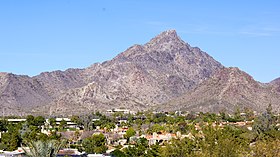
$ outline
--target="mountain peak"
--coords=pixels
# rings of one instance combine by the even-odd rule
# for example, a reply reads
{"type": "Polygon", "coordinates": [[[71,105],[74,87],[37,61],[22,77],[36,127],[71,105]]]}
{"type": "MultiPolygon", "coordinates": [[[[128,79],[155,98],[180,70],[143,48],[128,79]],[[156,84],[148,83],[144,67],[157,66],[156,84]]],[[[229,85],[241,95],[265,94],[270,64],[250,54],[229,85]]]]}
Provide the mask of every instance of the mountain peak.
{"type": "Polygon", "coordinates": [[[189,45],[187,44],[182,40],[180,38],[175,30],[168,30],[161,33],[155,37],[153,38],[147,43],[143,45],[140,45],[136,44],[130,47],[125,51],[116,57],[118,59],[122,58],[123,57],[132,57],[139,56],[139,54],[145,54],[151,52],[157,51],[158,52],[175,52],[174,49],[187,49],[189,52],[189,45]]]}
{"type": "Polygon", "coordinates": [[[169,30],[165,31],[159,34],[158,36],[165,36],[174,37],[178,37],[176,30],[169,30]]]}
{"type": "Polygon", "coordinates": [[[165,31],[161,33],[152,39],[146,44],[145,45],[146,47],[151,48],[158,45],[169,44],[169,45],[171,44],[175,46],[181,46],[187,44],[176,34],[178,33],[174,30],[169,30],[165,31]]]}
{"type": "Polygon", "coordinates": [[[177,40],[181,40],[176,31],[177,30],[168,30],[163,32],[162,32],[151,40],[152,41],[164,39],[177,40]]]}

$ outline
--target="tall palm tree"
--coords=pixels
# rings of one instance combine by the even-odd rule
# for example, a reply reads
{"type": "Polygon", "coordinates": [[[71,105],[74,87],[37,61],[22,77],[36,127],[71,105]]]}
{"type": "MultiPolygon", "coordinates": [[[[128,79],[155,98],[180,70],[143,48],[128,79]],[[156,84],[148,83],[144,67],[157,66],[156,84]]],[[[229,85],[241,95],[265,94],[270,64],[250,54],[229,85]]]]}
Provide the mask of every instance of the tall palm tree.
{"type": "Polygon", "coordinates": [[[56,157],[57,154],[60,148],[65,145],[66,141],[48,140],[50,141],[34,141],[26,142],[26,144],[30,149],[29,151],[25,149],[24,150],[27,156],[30,157],[56,157]]]}

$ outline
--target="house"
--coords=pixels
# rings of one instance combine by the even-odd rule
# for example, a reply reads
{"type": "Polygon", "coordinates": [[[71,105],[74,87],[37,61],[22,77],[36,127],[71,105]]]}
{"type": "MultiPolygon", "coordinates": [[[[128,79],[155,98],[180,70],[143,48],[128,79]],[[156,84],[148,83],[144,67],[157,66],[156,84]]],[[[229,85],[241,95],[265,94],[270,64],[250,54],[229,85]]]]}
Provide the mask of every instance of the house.
{"type": "Polygon", "coordinates": [[[112,157],[110,155],[100,154],[89,154],[86,156],[91,157],[112,157]]]}
{"type": "Polygon", "coordinates": [[[84,152],[80,152],[76,149],[67,149],[69,148],[60,150],[59,151],[57,155],[57,157],[66,157],[64,156],[71,157],[87,157],[87,154],[84,152]]]}
{"type": "Polygon", "coordinates": [[[108,112],[106,113],[110,114],[118,112],[126,114],[133,114],[136,112],[132,111],[131,111],[127,109],[111,109],[106,111],[108,112]]]}
{"type": "Polygon", "coordinates": [[[149,145],[153,145],[158,143],[161,144],[164,142],[169,141],[173,138],[176,138],[176,135],[175,134],[167,133],[162,134],[158,134],[154,132],[153,135],[147,135],[144,137],[148,140],[149,144],[149,145]]]}
{"type": "Polygon", "coordinates": [[[0,157],[26,157],[25,154],[25,152],[21,149],[17,149],[19,150],[11,151],[0,151],[0,157]]]}
{"type": "Polygon", "coordinates": [[[7,121],[13,123],[17,123],[26,121],[26,119],[7,119],[7,121]]]}
{"type": "MultiPolygon", "coordinates": [[[[69,128],[73,128],[78,129],[78,127],[76,123],[72,122],[70,118],[55,118],[56,122],[56,125],[58,125],[62,122],[60,121],[64,121],[62,120],[66,121],[67,125],[69,128]]],[[[49,124],[50,124],[49,119],[46,119],[46,123],[49,124]]]]}

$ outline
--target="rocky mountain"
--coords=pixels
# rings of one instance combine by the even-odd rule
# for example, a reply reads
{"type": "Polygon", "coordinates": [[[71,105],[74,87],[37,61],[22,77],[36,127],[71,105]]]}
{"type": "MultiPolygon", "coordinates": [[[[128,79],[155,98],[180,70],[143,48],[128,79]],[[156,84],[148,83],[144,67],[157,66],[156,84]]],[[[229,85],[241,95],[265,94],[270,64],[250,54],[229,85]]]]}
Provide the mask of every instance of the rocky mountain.
{"type": "Polygon", "coordinates": [[[37,76],[33,77],[33,79],[35,79],[39,81],[41,85],[45,88],[52,97],[54,97],[58,96],[65,91],[70,89],[75,88],[81,87],[85,85],[89,82],[86,78],[87,78],[85,74],[84,76],[84,70],[82,69],[69,69],[65,71],[58,71],[48,72],[44,72],[37,76]]]}
{"type": "Polygon", "coordinates": [[[237,108],[243,109],[244,108],[249,108],[258,111],[264,111],[268,104],[272,104],[273,108],[277,111],[279,111],[280,98],[279,100],[280,94],[272,89],[273,87],[258,82],[254,80],[251,76],[237,68],[223,68],[212,76],[212,77],[198,85],[197,87],[193,89],[181,96],[163,105],[165,110],[171,110],[178,109],[191,111],[214,112],[218,112],[225,109],[233,113],[237,108]]]}
{"type": "Polygon", "coordinates": [[[122,107],[134,110],[158,109],[161,110],[172,110],[181,109],[199,111],[211,111],[216,112],[221,109],[234,110],[237,106],[244,107],[248,107],[258,111],[264,109],[270,102],[276,109],[279,105],[280,79],[267,84],[263,84],[255,81],[252,77],[236,68],[226,68],[206,53],[196,47],[192,47],[180,39],[175,30],[173,30],[163,32],[143,45],[134,45],[118,55],[111,60],[100,63],[96,63],[85,69],[70,69],[63,71],[44,72],[37,76],[31,77],[6,73],[0,73],[0,111],[6,115],[39,114],[50,114],[63,115],[82,114],[86,112],[91,112],[95,110],[103,111],[109,109],[118,108],[122,107]]]}
{"type": "Polygon", "coordinates": [[[103,63],[99,65],[94,75],[91,76],[92,82],[81,88],[72,89],[65,93],[53,102],[51,108],[51,113],[57,113],[61,114],[68,113],[78,113],[84,111],[103,110],[121,107],[137,110],[148,109],[177,97],[184,93],[212,75],[214,72],[223,67],[220,63],[216,61],[210,56],[196,47],[192,47],[180,39],[175,31],[171,30],[162,33],[154,38],[145,45],[135,45],[131,47],[111,60],[103,63]]]}
{"type": "Polygon", "coordinates": [[[38,80],[30,78],[31,77],[20,75],[16,75],[8,73],[0,73],[0,95],[1,113],[5,115],[20,115],[32,111],[33,108],[41,107],[50,103],[51,98],[46,89],[42,86],[38,80]]]}
{"type": "Polygon", "coordinates": [[[274,90],[280,93],[280,78],[278,78],[274,80],[269,83],[269,85],[273,87],[274,90]]]}
{"type": "Polygon", "coordinates": [[[44,72],[39,75],[32,77],[27,76],[23,75],[17,75],[9,73],[0,73],[0,92],[1,116],[4,111],[4,115],[22,115],[31,113],[36,114],[36,113],[41,114],[49,113],[50,103],[60,96],[61,94],[70,89],[77,88],[87,85],[91,81],[92,75],[94,75],[95,68],[99,64],[95,64],[85,69],[70,69],[63,71],[44,72]]]}

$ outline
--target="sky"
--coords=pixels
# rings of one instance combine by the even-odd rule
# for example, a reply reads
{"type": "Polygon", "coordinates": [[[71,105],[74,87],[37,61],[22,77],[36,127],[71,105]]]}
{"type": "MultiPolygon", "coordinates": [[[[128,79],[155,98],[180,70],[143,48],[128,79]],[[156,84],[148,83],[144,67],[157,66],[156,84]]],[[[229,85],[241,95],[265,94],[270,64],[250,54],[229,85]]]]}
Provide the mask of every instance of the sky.
{"type": "Polygon", "coordinates": [[[45,71],[62,70],[69,68],[85,68],[94,63],[109,60],[118,54],[134,44],[144,44],[164,30],[175,29],[180,37],[189,44],[200,48],[227,67],[237,67],[251,75],[258,81],[268,82],[280,76],[280,42],[280,0],[274,0],[237,0],[233,1],[217,0],[208,1],[204,0],[140,0],[58,0],[0,0],[0,71],[33,76],[45,71]]]}

